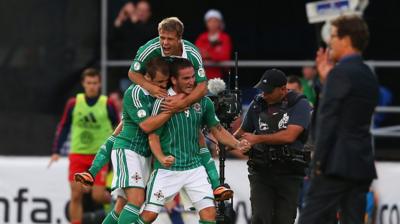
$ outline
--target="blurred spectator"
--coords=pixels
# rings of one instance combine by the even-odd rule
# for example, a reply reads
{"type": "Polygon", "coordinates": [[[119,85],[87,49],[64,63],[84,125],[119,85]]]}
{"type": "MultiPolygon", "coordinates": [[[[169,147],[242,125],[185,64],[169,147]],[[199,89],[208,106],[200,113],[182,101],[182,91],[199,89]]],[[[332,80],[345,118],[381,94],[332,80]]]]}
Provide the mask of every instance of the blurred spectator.
{"type": "MultiPolygon", "coordinates": [[[[318,108],[319,99],[319,95],[321,91],[322,85],[320,80],[316,69],[315,66],[304,66],[302,69],[303,78],[301,79],[303,91],[303,93],[307,98],[314,109],[318,108]]],[[[317,129],[313,126],[316,124],[316,112],[314,112],[312,118],[311,123],[310,134],[311,140],[314,141],[316,135],[315,131],[317,129]]]]}
{"type": "Polygon", "coordinates": [[[114,91],[109,94],[109,98],[114,104],[117,110],[121,115],[122,113],[122,96],[120,92],[118,91],[114,91]]]}
{"type": "MultiPolygon", "coordinates": [[[[84,89],[84,93],[80,93],[68,100],[63,114],[61,120],[58,125],[53,147],[53,153],[49,164],[49,168],[52,163],[58,161],[61,148],[66,140],[69,133],[71,133],[71,147],[69,155],[69,167],[68,178],[71,191],[71,199],[69,205],[69,216],[72,224],[81,224],[83,216],[83,197],[85,190],[80,184],[74,181],[73,175],[78,172],[83,172],[89,168],[94,158],[97,151],[106,138],[112,133],[112,127],[119,123],[119,118],[118,113],[112,101],[108,98],[100,94],[101,82],[101,77],[99,72],[91,67],[83,71],[82,76],[82,85],[84,89]]],[[[108,168],[105,165],[101,170],[96,178],[90,195],[94,202],[101,204],[110,202],[110,198],[106,191],[105,180],[108,168]]]]}
{"type": "Polygon", "coordinates": [[[114,27],[121,27],[121,26],[124,22],[129,21],[133,23],[136,23],[137,21],[137,17],[135,11],[135,6],[132,2],[128,2],[123,6],[119,12],[117,17],[114,22],[114,27]]]}
{"type": "Polygon", "coordinates": [[[317,72],[314,66],[304,66],[302,69],[303,78],[301,80],[302,85],[303,89],[303,93],[307,98],[310,103],[315,106],[317,98],[317,95],[315,89],[318,84],[319,86],[319,81],[318,79],[317,72]]]}
{"type": "MultiPolygon", "coordinates": [[[[304,93],[301,80],[298,76],[292,75],[291,75],[287,77],[287,89],[290,90],[295,91],[295,92],[300,94],[304,94],[304,93]]],[[[304,178],[299,195],[299,198],[298,207],[300,211],[303,208],[304,198],[305,193],[308,189],[309,185],[309,173],[308,169],[306,172],[306,176],[304,178]]],[[[305,147],[308,151],[309,150],[313,151],[313,144],[309,141],[311,141],[311,137],[310,136],[307,142],[306,141],[305,147]]],[[[311,102],[309,100],[309,102],[312,106],[311,102]]]]}
{"type": "Polygon", "coordinates": [[[366,207],[364,223],[367,224],[374,224],[377,217],[378,199],[378,198],[377,194],[372,186],[371,186],[369,191],[366,196],[366,207]]]}
{"type": "MultiPolygon", "coordinates": [[[[111,28],[108,41],[109,45],[109,51],[108,58],[112,59],[129,60],[133,59],[139,47],[158,34],[156,24],[152,19],[152,14],[151,7],[148,1],[142,0],[135,4],[131,2],[126,3],[121,9],[111,28]]],[[[110,72],[108,83],[112,89],[119,88],[123,92],[131,85],[131,81],[126,77],[127,69],[123,66],[118,68],[113,68],[110,72]]]]}
{"type": "MultiPolygon", "coordinates": [[[[381,85],[379,88],[379,95],[378,102],[378,106],[388,106],[392,104],[393,100],[393,95],[391,90],[381,85]]],[[[375,113],[374,118],[374,127],[378,127],[381,126],[382,123],[387,115],[386,113],[375,113]]]]}
{"type": "MultiPolygon", "coordinates": [[[[219,62],[228,60],[231,58],[232,50],[232,45],[230,36],[224,32],[224,24],[223,17],[220,11],[213,9],[209,9],[205,15],[204,18],[206,25],[207,31],[199,35],[195,43],[195,44],[199,49],[202,57],[204,61],[215,62],[219,62]]],[[[217,67],[205,67],[206,73],[208,79],[217,78],[223,78],[223,68],[217,67]]]]}
{"type": "Polygon", "coordinates": [[[296,92],[297,93],[303,94],[303,90],[301,81],[299,77],[292,75],[287,78],[288,81],[286,86],[288,90],[291,90],[296,92]]]}
{"type": "Polygon", "coordinates": [[[171,200],[164,205],[164,207],[166,211],[167,212],[172,224],[184,224],[184,223],[181,212],[180,197],[179,193],[173,198],[175,199],[171,200]]]}
{"type": "MultiPolygon", "coordinates": [[[[152,21],[151,16],[152,14],[151,7],[148,1],[142,0],[135,4],[131,2],[126,3],[122,8],[114,22],[114,25],[110,32],[109,47],[110,45],[110,53],[109,58],[116,59],[132,59],[135,55],[139,47],[157,34],[156,24],[152,21]]],[[[126,70],[123,75],[126,76],[126,70]]]]}
{"type": "Polygon", "coordinates": [[[140,1],[139,1],[136,6],[136,17],[139,23],[147,23],[151,18],[152,13],[150,5],[148,1],[144,0],[140,1]]]}

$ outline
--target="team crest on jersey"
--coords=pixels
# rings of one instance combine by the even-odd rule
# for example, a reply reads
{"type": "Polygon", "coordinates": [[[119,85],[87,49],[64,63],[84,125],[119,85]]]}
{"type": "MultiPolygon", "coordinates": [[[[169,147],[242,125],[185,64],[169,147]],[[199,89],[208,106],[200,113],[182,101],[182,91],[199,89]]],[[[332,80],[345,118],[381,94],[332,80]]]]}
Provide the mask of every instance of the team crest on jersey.
{"type": "Polygon", "coordinates": [[[141,67],[140,63],[138,62],[134,62],[134,63],[133,67],[135,71],[139,71],[141,67]]]}
{"type": "Polygon", "coordinates": [[[193,103],[193,109],[196,111],[194,112],[201,113],[201,105],[199,103],[195,103],[194,105],[193,103]]]}
{"type": "Polygon", "coordinates": [[[190,111],[189,110],[185,110],[184,112],[186,117],[189,117],[190,115],[190,111]]]}
{"type": "Polygon", "coordinates": [[[268,124],[266,123],[268,122],[263,121],[260,117],[259,119],[259,130],[262,131],[267,131],[269,128],[268,124]]]}
{"type": "Polygon", "coordinates": [[[280,121],[279,120],[278,127],[280,129],[285,129],[287,128],[287,124],[289,119],[289,117],[287,113],[285,113],[280,121]]]}
{"type": "Polygon", "coordinates": [[[157,191],[159,192],[154,193],[154,196],[158,199],[156,200],[160,200],[164,198],[164,196],[161,190],[157,191]]]}
{"type": "Polygon", "coordinates": [[[198,71],[199,76],[201,77],[205,77],[205,70],[203,68],[199,68],[198,71]]]}
{"type": "Polygon", "coordinates": [[[146,111],[142,109],[141,109],[137,112],[137,116],[140,118],[142,118],[146,116],[146,111]]]}
{"type": "Polygon", "coordinates": [[[131,178],[135,180],[135,181],[137,184],[139,180],[142,179],[138,172],[136,172],[135,175],[131,176],[131,178]]]}

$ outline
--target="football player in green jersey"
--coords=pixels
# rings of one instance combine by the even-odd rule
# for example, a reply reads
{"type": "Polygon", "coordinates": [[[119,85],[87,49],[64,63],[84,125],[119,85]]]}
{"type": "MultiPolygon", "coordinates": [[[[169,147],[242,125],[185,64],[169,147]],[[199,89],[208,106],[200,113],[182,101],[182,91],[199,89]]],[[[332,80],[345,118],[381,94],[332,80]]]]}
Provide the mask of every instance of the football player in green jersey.
{"type": "Polygon", "coordinates": [[[149,92],[153,96],[158,98],[167,96],[166,90],[155,85],[143,78],[143,75],[146,71],[146,65],[149,60],[155,57],[166,56],[174,56],[186,58],[194,65],[196,81],[197,84],[193,91],[182,100],[179,100],[175,98],[167,98],[163,103],[163,107],[166,109],[177,109],[182,110],[202,98],[207,92],[207,80],[201,56],[196,46],[188,41],[182,39],[184,27],[183,23],[176,17],[169,17],[161,21],[158,25],[158,30],[159,36],[149,41],[144,45],[140,47],[135,57],[128,73],[130,79],[135,83],[141,86],[149,92]]]}
{"type": "MultiPolygon", "coordinates": [[[[245,140],[239,141],[234,138],[227,130],[223,128],[216,116],[214,107],[211,100],[207,97],[203,97],[198,101],[183,111],[173,114],[171,118],[160,128],[156,132],[149,134],[149,143],[151,150],[156,158],[155,165],[155,169],[147,185],[146,204],[144,209],[137,223],[146,223],[154,221],[165,202],[171,199],[182,189],[186,192],[200,216],[200,223],[215,223],[215,219],[216,213],[213,199],[214,199],[211,186],[207,179],[207,174],[202,164],[198,155],[200,150],[199,143],[199,130],[204,125],[208,126],[218,141],[232,148],[240,150],[244,152],[250,148],[250,144],[245,140]],[[171,156],[175,158],[174,163],[170,166],[165,166],[162,161],[171,156]]],[[[184,58],[175,58],[172,63],[171,68],[171,79],[173,86],[168,91],[168,95],[173,96],[179,94],[189,95],[195,88],[195,71],[191,62],[184,58]]],[[[161,107],[162,99],[157,99],[154,105],[153,114],[161,113],[161,107]]]]}
{"type": "MultiPolygon", "coordinates": [[[[201,99],[207,92],[207,80],[200,52],[196,46],[187,40],[182,39],[184,28],[183,23],[176,17],[170,17],[162,20],[158,25],[158,30],[159,36],[149,41],[139,48],[130,68],[128,75],[133,82],[141,86],[148,91],[155,97],[166,97],[163,101],[161,107],[166,110],[182,110],[201,99]],[[188,59],[193,65],[195,72],[195,80],[197,84],[191,93],[186,95],[185,99],[180,99],[171,97],[167,97],[167,92],[163,89],[158,87],[147,81],[143,77],[146,71],[146,63],[152,58],[161,56],[182,57],[188,59]]],[[[214,188],[214,194],[218,199],[225,200],[232,196],[233,191],[225,186],[219,186],[218,188],[214,188]]],[[[209,154],[201,154],[201,156],[205,157],[209,154]]]]}
{"type": "MultiPolygon", "coordinates": [[[[148,95],[147,91],[134,84],[125,92],[124,100],[123,123],[119,125],[113,134],[99,150],[91,166],[87,172],[79,173],[75,174],[75,180],[86,185],[91,185],[100,167],[109,161],[112,153],[111,151],[117,152],[114,156],[113,162],[114,170],[113,189],[117,189],[113,193],[117,194],[117,201],[113,210],[108,215],[104,221],[103,224],[117,223],[121,212],[122,219],[121,223],[125,222],[124,214],[130,216],[131,211],[135,211],[143,203],[144,197],[143,187],[147,181],[146,174],[142,175],[142,172],[150,172],[150,167],[146,167],[149,162],[145,157],[150,155],[147,140],[147,133],[161,126],[170,116],[173,111],[165,111],[158,116],[149,116],[152,108],[153,98],[148,95]],[[133,168],[126,164],[137,164],[140,162],[131,162],[125,158],[126,154],[132,154],[133,152],[137,154],[137,159],[143,160],[141,166],[135,167],[141,171],[137,172],[128,169],[133,168]],[[113,147],[119,149],[111,150],[113,147]],[[123,187],[126,191],[119,189],[123,187]],[[134,172],[132,175],[129,171],[134,172]]],[[[154,84],[162,88],[166,88],[169,80],[169,66],[167,61],[160,57],[149,60],[148,69],[145,78],[154,84]]]]}

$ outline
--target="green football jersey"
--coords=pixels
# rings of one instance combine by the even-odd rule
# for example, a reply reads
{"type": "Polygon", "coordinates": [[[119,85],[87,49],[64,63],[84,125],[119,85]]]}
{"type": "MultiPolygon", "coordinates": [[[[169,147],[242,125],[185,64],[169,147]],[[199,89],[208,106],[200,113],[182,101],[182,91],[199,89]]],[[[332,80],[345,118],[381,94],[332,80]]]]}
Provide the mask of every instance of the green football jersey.
{"type": "MultiPolygon", "coordinates": [[[[162,50],[160,43],[159,36],[147,42],[145,45],[140,47],[138,51],[130,68],[131,71],[140,73],[145,74],[146,70],[146,66],[148,62],[152,59],[156,57],[165,56],[162,50]]],[[[196,82],[199,83],[207,80],[205,73],[201,56],[196,46],[186,40],[182,40],[182,46],[183,52],[180,56],[189,60],[193,64],[195,71],[196,82]]]]}
{"type": "Polygon", "coordinates": [[[313,105],[315,105],[316,101],[316,94],[314,89],[309,80],[307,80],[303,78],[301,78],[300,80],[303,88],[303,93],[307,98],[308,101],[313,105]]]}
{"type": "MultiPolygon", "coordinates": [[[[160,128],[155,131],[155,134],[159,135],[160,139],[161,147],[165,155],[171,155],[175,157],[175,163],[168,169],[173,170],[187,170],[199,167],[201,163],[199,155],[199,131],[202,126],[206,125],[210,128],[220,123],[216,115],[213,103],[208,97],[203,97],[200,101],[191,105],[189,109],[175,114],[171,117],[169,121],[160,128]]],[[[161,112],[160,105],[163,99],[157,99],[154,104],[153,110],[153,114],[157,114],[161,112]]],[[[156,159],[155,164],[155,168],[163,168],[161,164],[156,159]]],[[[172,89],[168,89],[168,95],[175,95],[176,93],[172,89]]]]}
{"type": "Polygon", "coordinates": [[[123,127],[121,133],[117,137],[115,141],[113,149],[128,149],[132,150],[141,155],[147,157],[151,155],[151,152],[149,148],[147,134],[143,132],[139,126],[139,124],[151,115],[154,99],[155,98],[151,97],[147,91],[138,85],[133,84],[125,91],[123,99],[123,116],[122,114],[123,127]]]}

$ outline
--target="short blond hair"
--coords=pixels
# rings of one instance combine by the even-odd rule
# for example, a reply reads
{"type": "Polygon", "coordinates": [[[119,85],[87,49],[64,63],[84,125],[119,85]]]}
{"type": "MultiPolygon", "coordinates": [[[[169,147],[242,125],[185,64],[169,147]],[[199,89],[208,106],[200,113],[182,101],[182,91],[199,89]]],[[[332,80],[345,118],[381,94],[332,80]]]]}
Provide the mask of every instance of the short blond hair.
{"type": "Polygon", "coordinates": [[[184,26],[182,22],[176,17],[170,17],[163,19],[158,25],[158,30],[159,32],[162,30],[170,32],[176,31],[178,37],[181,39],[183,34],[184,28],[184,26]]]}

